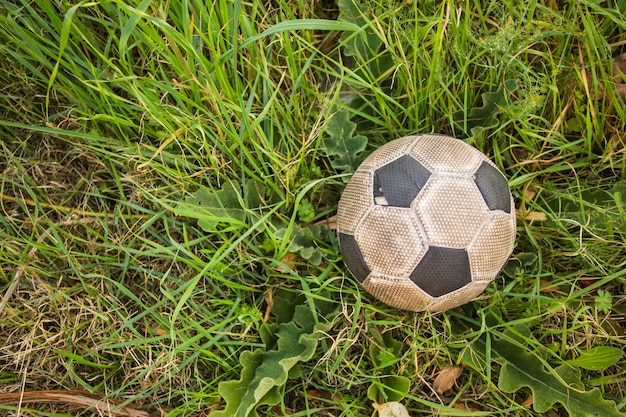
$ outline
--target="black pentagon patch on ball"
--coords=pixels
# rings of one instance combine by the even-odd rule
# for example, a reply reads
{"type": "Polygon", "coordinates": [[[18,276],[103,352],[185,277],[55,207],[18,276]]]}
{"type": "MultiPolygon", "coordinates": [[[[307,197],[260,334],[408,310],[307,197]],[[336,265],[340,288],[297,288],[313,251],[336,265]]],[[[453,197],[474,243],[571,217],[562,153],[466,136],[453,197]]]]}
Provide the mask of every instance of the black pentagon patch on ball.
{"type": "Polygon", "coordinates": [[[449,293],[458,289],[471,282],[471,270],[468,256],[466,250],[431,246],[423,257],[421,261],[410,275],[411,280],[425,292],[434,297],[438,297],[449,293]]]}
{"type": "Polygon", "coordinates": [[[344,262],[347,267],[354,277],[357,280],[362,283],[370,273],[370,270],[365,261],[354,236],[349,234],[339,233],[339,240],[341,252],[343,254],[344,262]]]}
{"type": "Polygon", "coordinates": [[[412,202],[419,193],[426,183],[431,174],[430,171],[409,155],[405,155],[377,169],[374,173],[373,185],[374,201],[378,204],[409,208],[412,202]]]}
{"type": "Polygon", "coordinates": [[[511,213],[511,199],[508,185],[506,179],[499,170],[487,162],[483,162],[475,174],[475,181],[486,203],[490,210],[501,210],[507,213],[511,213]]]}

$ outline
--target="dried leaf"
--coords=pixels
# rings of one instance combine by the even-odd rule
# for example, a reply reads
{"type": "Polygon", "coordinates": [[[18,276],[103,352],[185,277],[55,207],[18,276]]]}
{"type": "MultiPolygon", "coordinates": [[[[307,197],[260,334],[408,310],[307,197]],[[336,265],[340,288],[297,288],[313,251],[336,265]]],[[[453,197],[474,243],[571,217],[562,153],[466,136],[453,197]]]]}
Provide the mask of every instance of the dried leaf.
{"type": "Polygon", "coordinates": [[[281,264],[276,265],[276,270],[281,273],[287,273],[291,270],[295,270],[297,259],[298,261],[298,255],[293,252],[288,252],[281,260],[281,264]]]}
{"type": "Polygon", "coordinates": [[[167,334],[168,332],[158,326],[154,326],[150,328],[145,326],[142,326],[142,330],[145,335],[162,336],[167,334]]]}
{"type": "Polygon", "coordinates": [[[381,404],[375,403],[372,404],[374,408],[378,413],[378,417],[410,417],[406,408],[401,403],[397,402],[389,402],[381,404]]]}
{"type": "Polygon", "coordinates": [[[272,411],[274,414],[272,415],[279,416],[289,416],[293,414],[293,410],[286,408],[283,411],[283,407],[279,404],[272,406],[272,411]]]}
{"type": "Polygon", "coordinates": [[[526,200],[526,201],[530,201],[534,199],[537,194],[535,187],[529,184],[524,188],[523,193],[526,200]]]}
{"type": "Polygon", "coordinates": [[[317,222],[312,225],[323,225],[327,227],[332,230],[336,230],[337,228],[337,215],[333,215],[327,219],[324,219],[317,222]]]}
{"type": "Polygon", "coordinates": [[[132,408],[128,406],[121,406],[99,394],[94,394],[86,391],[72,390],[52,390],[50,391],[31,391],[0,394],[0,404],[15,405],[31,403],[66,404],[94,410],[110,416],[137,417],[152,417],[152,414],[132,408]]]}
{"type": "Polygon", "coordinates": [[[452,388],[458,378],[463,372],[462,366],[450,365],[440,371],[433,384],[433,389],[436,393],[440,395],[452,388]]]}
{"type": "Polygon", "coordinates": [[[475,412],[479,412],[480,410],[474,407],[470,407],[463,403],[457,403],[452,406],[455,409],[465,411],[475,412]]]}
{"type": "Polygon", "coordinates": [[[342,402],[344,397],[338,392],[329,392],[321,391],[313,389],[306,390],[307,397],[311,397],[313,399],[318,399],[323,400],[329,402],[342,402]]]}
{"type": "Polygon", "coordinates": [[[533,404],[533,396],[531,395],[529,395],[526,400],[522,403],[521,404],[522,406],[527,408],[531,408],[533,404]]]}
{"type": "Polygon", "coordinates": [[[530,222],[533,221],[543,222],[548,220],[546,213],[542,212],[534,211],[527,211],[525,212],[518,212],[519,217],[525,220],[530,222]]]}
{"type": "Polygon", "coordinates": [[[622,54],[614,58],[613,67],[613,74],[618,82],[621,78],[621,82],[626,82],[626,54],[622,54]]]}
{"type": "Polygon", "coordinates": [[[561,292],[561,290],[559,286],[549,281],[545,280],[540,280],[540,291],[543,293],[550,293],[561,292]]]}

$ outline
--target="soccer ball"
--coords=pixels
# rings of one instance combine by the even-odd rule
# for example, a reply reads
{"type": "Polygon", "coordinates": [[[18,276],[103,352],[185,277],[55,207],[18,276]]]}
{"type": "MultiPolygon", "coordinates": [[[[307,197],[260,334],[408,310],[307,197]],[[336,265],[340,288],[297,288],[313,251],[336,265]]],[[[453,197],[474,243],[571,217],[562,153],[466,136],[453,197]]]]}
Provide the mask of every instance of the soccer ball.
{"type": "Polygon", "coordinates": [[[364,160],[346,186],[338,205],[337,228],[340,247],[347,268],[369,293],[393,307],[415,311],[442,311],[467,303],[479,296],[500,271],[512,252],[515,238],[515,213],[513,200],[505,177],[484,154],[460,140],[444,135],[426,134],[400,138],[383,145],[364,160]]]}

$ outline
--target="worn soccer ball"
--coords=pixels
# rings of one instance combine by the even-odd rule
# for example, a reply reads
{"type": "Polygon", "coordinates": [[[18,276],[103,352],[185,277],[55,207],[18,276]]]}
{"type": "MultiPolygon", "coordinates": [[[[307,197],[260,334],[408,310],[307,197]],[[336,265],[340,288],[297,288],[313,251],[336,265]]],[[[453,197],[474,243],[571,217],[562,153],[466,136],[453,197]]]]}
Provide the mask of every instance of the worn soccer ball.
{"type": "Polygon", "coordinates": [[[494,280],[512,253],[515,237],[515,213],[513,199],[505,177],[484,154],[460,140],[444,135],[426,134],[396,139],[382,146],[365,159],[346,186],[338,205],[337,228],[340,246],[346,266],[367,291],[380,300],[394,307],[414,311],[444,311],[472,301],[494,280]]]}

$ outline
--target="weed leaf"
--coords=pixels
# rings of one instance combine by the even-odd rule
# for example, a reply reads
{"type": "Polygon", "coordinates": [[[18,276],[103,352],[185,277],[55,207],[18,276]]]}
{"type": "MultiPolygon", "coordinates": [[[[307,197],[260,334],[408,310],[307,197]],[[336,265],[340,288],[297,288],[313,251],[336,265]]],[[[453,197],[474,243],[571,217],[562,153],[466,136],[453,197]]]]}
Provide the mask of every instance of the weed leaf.
{"type": "Polygon", "coordinates": [[[526,352],[499,346],[500,350],[506,357],[502,357],[503,363],[498,386],[504,391],[511,393],[516,391],[525,386],[529,387],[533,394],[533,407],[536,412],[545,412],[558,402],[562,404],[572,417],[582,417],[599,415],[606,416],[624,416],[617,409],[615,403],[604,399],[599,389],[595,388],[590,391],[584,391],[579,370],[566,364],[553,369],[549,372],[545,370],[541,361],[534,355],[526,352]]]}
{"type": "Polygon", "coordinates": [[[388,376],[383,376],[379,381],[370,385],[367,392],[368,398],[374,402],[391,401],[401,401],[409,391],[411,384],[411,379],[404,376],[397,375],[393,375],[394,369],[394,365],[400,360],[404,346],[402,342],[394,339],[391,331],[381,334],[376,331],[372,330],[374,337],[377,342],[370,345],[369,352],[370,358],[375,367],[388,376]]]}
{"type": "Polygon", "coordinates": [[[623,354],[622,350],[618,348],[609,346],[600,346],[581,352],[579,357],[567,361],[567,364],[589,370],[604,370],[617,363],[622,358],[623,354]]]}
{"type": "Polygon", "coordinates": [[[190,196],[186,197],[184,203],[178,205],[176,210],[177,214],[197,219],[200,227],[207,232],[213,232],[218,223],[227,223],[244,228],[249,217],[255,217],[251,209],[262,207],[264,201],[265,187],[250,179],[243,188],[230,182],[225,182],[221,189],[217,190],[202,187],[190,196]]]}
{"type": "Polygon", "coordinates": [[[266,324],[261,333],[263,341],[266,345],[266,349],[257,349],[251,352],[243,352],[240,357],[240,362],[243,368],[240,380],[220,382],[218,390],[222,397],[226,402],[226,409],[212,412],[210,417],[257,417],[256,410],[259,405],[276,405],[281,399],[279,388],[284,386],[289,378],[295,377],[300,372],[299,363],[309,361],[315,353],[319,335],[316,317],[317,312],[310,309],[308,305],[300,304],[294,306],[292,297],[279,293],[275,299],[278,310],[276,316],[278,324],[266,324]]]}
{"type": "Polygon", "coordinates": [[[548,201],[549,208],[555,213],[554,217],[573,219],[584,224],[594,233],[601,233],[612,235],[614,230],[623,230],[626,223],[626,214],[624,211],[626,204],[624,204],[623,197],[626,193],[626,181],[620,180],[615,183],[612,189],[606,190],[596,188],[582,191],[579,196],[572,196],[569,190],[559,190],[555,191],[548,201]]]}
{"type": "MultiPolygon", "coordinates": [[[[382,42],[379,36],[371,27],[366,27],[365,31],[355,36],[349,32],[344,32],[340,40],[345,46],[344,53],[347,56],[357,56],[365,58],[374,56],[380,47],[382,42]]],[[[340,20],[362,27],[368,26],[368,21],[365,19],[369,12],[369,8],[360,4],[355,0],[338,0],[337,4],[341,14],[340,20]]]]}
{"type": "Polygon", "coordinates": [[[267,391],[264,396],[251,404],[244,404],[244,399],[249,393],[249,388],[248,383],[255,379],[256,370],[263,362],[263,352],[260,348],[255,350],[243,352],[240,357],[240,362],[243,367],[240,380],[223,382],[219,384],[218,392],[226,400],[227,404],[225,409],[212,412],[209,416],[216,417],[257,416],[255,409],[258,405],[267,404],[271,405],[276,403],[276,399],[271,390],[267,391]]]}
{"type": "Polygon", "coordinates": [[[403,399],[410,390],[411,381],[408,377],[396,375],[381,377],[380,382],[371,384],[367,391],[367,395],[370,400],[377,402],[382,400],[389,401],[399,401],[403,399]]]}
{"type": "Polygon", "coordinates": [[[367,137],[360,135],[353,136],[354,132],[356,128],[356,124],[350,121],[348,112],[345,110],[341,110],[334,114],[327,127],[327,134],[330,136],[324,140],[324,146],[326,155],[335,157],[331,163],[332,167],[339,171],[350,173],[354,172],[362,160],[361,154],[367,145],[367,137]]]}
{"type": "Polygon", "coordinates": [[[240,359],[243,368],[241,380],[219,383],[219,394],[228,402],[225,411],[213,413],[212,417],[227,416],[235,416],[239,417],[256,416],[255,410],[258,405],[267,404],[272,405],[277,403],[280,399],[277,388],[286,384],[290,372],[299,362],[309,360],[314,355],[317,344],[316,337],[308,333],[294,322],[280,324],[277,334],[277,344],[276,349],[264,352],[258,349],[253,352],[243,352],[240,359]]]}
{"type": "MultiPolygon", "coordinates": [[[[290,241],[288,251],[292,253],[296,253],[304,259],[315,265],[319,265],[322,260],[322,254],[315,242],[317,240],[322,240],[323,238],[322,233],[328,229],[321,225],[314,225],[304,228],[294,225],[290,237],[290,241]]],[[[278,239],[283,239],[287,232],[287,227],[284,227],[277,230],[277,232],[273,235],[278,239]]]]}
{"type": "Polygon", "coordinates": [[[531,388],[533,399],[533,407],[536,412],[542,413],[547,411],[557,403],[562,404],[571,417],[601,416],[612,417],[624,416],[617,409],[615,403],[604,399],[599,389],[595,388],[590,391],[584,391],[584,385],[581,381],[580,371],[576,368],[566,364],[553,368],[548,364],[535,352],[529,351],[523,344],[524,338],[519,335],[529,335],[529,329],[520,327],[517,332],[508,330],[503,333],[491,331],[490,348],[485,334],[471,343],[462,356],[463,362],[469,366],[482,372],[487,365],[487,354],[496,362],[502,365],[498,383],[498,387],[505,392],[512,393],[524,387],[531,388]]]}
{"type": "Polygon", "coordinates": [[[500,122],[498,116],[503,110],[506,105],[509,94],[517,89],[517,84],[515,80],[508,79],[494,91],[482,93],[482,106],[470,108],[469,112],[461,111],[455,112],[452,117],[455,123],[463,130],[472,136],[478,143],[482,140],[485,131],[498,127],[500,122]]]}
{"type": "Polygon", "coordinates": [[[208,188],[200,188],[193,194],[185,198],[184,203],[178,205],[176,212],[178,214],[197,219],[199,227],[208,232],[214,232],[219,223],[226,223],[239,228],[245,227],[246,212],[242,206],[240,199],[240,191],[231,183],[227,181],[220,190],[215,191],[208,188]],[[188,210],[191,205],[192,209],[188,210]]]}

